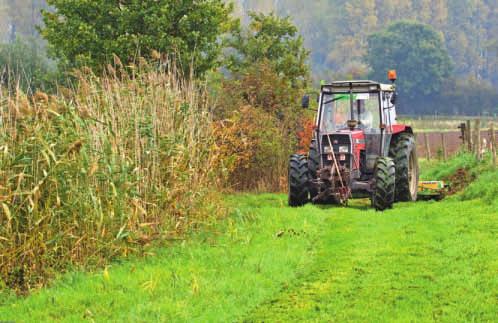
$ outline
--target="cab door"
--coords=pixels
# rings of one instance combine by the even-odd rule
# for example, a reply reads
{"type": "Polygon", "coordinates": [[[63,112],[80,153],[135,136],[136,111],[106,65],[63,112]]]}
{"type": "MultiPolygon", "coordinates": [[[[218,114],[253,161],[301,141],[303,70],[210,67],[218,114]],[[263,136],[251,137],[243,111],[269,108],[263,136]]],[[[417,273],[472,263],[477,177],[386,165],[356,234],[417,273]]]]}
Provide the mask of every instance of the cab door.
{"type": "MultiPolygon", "coordinates": [[[[361,122],[366,125],[363,129],[365,136],[365,166],[362,171],[368,174],[372,174],[374,171],[377,159],[381,153],[382,143],[382,138],[385,137],[385,132],[383,136],[380,125],[385,123],[380,96],[378,95],[381,93],[368,93],[368,100],[364,101],[365,106],[361,109],[364,114],[369,116],[371,119],[368,123],[361,122]]],[[[360,115],[360,120],[368,118],[360,114],[360,115]]]]}

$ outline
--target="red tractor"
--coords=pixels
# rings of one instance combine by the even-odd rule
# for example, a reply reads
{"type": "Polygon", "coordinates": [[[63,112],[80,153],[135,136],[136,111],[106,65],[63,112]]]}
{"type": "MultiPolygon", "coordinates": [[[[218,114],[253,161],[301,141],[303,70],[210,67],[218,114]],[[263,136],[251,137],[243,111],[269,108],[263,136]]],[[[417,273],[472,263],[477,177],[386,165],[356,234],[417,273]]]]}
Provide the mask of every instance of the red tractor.
{"type": "MultiPolygon", "coordinates": [[[[407,125],[397,123],[395,106],[397,93],[395,85],[396,71],[390,71],[388,76],[393,84],[382,84],[371,81],[339,81],[321,86],[318,108],[313,137],[308,155],[291,155],[289,167],[289,205],[294,207],[301,206],[309,202],[328,204],[346,204],[351,197],[370,197],[373,207],[380,212],[391,207],[395,201],[415,201],[417,197],[419,171],[415,140],[412,128],[407,125]]],[[[304,96],[303,101],[303,108],[309,108],[309,96],[304,96]]]]}

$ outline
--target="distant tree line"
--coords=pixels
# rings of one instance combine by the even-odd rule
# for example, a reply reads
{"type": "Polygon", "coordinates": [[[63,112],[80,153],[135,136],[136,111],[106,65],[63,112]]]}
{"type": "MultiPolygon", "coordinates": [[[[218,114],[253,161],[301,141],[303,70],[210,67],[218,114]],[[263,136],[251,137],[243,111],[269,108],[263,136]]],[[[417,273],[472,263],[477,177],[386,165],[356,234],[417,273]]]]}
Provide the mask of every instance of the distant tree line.
{"type": "Polygon", "coordinates": [[[54,76],[58,83],[65,78],[53,72],[54,61],[47,59],[45,42],[39,39],[38,29],[48,43],[49,54],[58,64],[60,73],[76,67],[89,66],[96,70],[100,69],[115,56],[128,63],[139,57],[148,59],[158,52],[171,58],[184,68],[185,73],[203,77],[208,72],[224,67],[234,74],[254,63],[255,59],[268,58],[279,73],[285,68],[285,76],[298,83],[311,76],[314,81],[370,77],[384,82],[386,69],[394,68],[399,70],[400,109],[409,114],[424,114],[436,110],[450,114],[496,114],[498,107],[496,103],[498,80],[498,11],[494,7],[494,1],[484,0],[425,1],[421,0],[339,0],[306,2],[295,0],[267,1],[257,0],[235,1],[235,9],[227,1],[142,1],[120,2],[117,6],[115,1],[86,1],[42,0],[18,1],[0,0],[0,38],[5,43],[0,46],[1,81],[12,80],[12,72],[17,73],[22,70],[24,80],[37,79],[29,83],[31,88],[50,88],[50,83],[46,81],[54,76]],[[258,36],[260,26],[279,16],[291,16],[282,20],[281,30],[271,30],[279,44],[268,47],[272,40],[258,36]],[[250,14],[249,10],[275,11],[278,16],[250,14]],[[36,60],[19,68],[23,59],[36,60]],[[292,51],[283,56],[284,44],[292,51]],[[242,16],[242,27],[233,15],[242,16]],[[303,75],[309,72],[308,62],[312,69],[312,74],[303,75]],[[22,55],[12,54],[22,49],[22,55]],[[290,32],[286,37],[281,31],[290,32]],[[191,72],[189,66],[196,66],[191,72]]]}
{"type": "Polygon", "coordinates": [[[305,39],[305,46],[312,50],[311,59],[314,73],[319,73],[322,78],[344,75],[354,72],[362,65],[364,55],[367,49],[369,35],[384,28],[390,24],[400,20],[409,20],[429,25],[441,35],[452,61],[455,62],[454,74],[459,77],[473,77],[478,80],[485,80],[494,84],[498,82],[498,13],[495,0],[441,0],[437,1],[417,0],[340,0],[318,1],[285,0],[276,1],[255,0],[236,0],[239,14],[253,10],[274,11],[279,15],[291,17],[305,39]]]}
{"type": "Polygon", "coordinates": [[[396,68],[399,76],[398,87],[400,95],[398,107],[400,113],[413,114],[443,114],[452,115],[456,114],[469,115],[481,114],[492,115],[498,113],[498,93],[489,82],[479,80],[472,76],[458,77],[453,74],[455,63],[451,61],[441,36],[431,26],[411,21],[402,21],[391,24],[386,28],[369,36],[367,50],[363,57],[370,68],[369,77],[376,80],[384,80],[388,69],[396,68]]]}
{"type": "MultiPolygon", "coordinates": [[[[255,0],[237,0],[237,12],[243,16],[250,10],[273,11],[280,15],[290,16],[304,37],[306,48],[312,51],[310,57],[315,81],[323,80],[335,80],[341,78],[357,78],[371,75],[371,67],[368,63],[371,59],[365,59],[368,52],[369,40],[370,35],[383,30],[388,26],[401,20],[409,20],[430,26],[440,37],[443,49],[447,50],[453,66],[451,74],[442,85],[437,98],[431,97],[410,107],[410,112],[420,114],[440,109],[448,113],[478,114],[482,112],[497,113],[496,95],[498,86],[498,13],[495,0],[443,0],[437,1],[415,0],[340,0],[318,1],[284,0],[277,1],[255,0]],[[479,102],[466,107],[470,97],[480,98],[479,102]],[[475,94],[476,84],[479,84],[479,95],[475,94]]],[[[400,79],[417,79],[421,77],[412,71],[411,75],[399,75],[400,79]]],[[[384,43],[388,48],[391,43],[384,43]]],[[[383,75],[380,80],[386,80],[383,75]]]]}

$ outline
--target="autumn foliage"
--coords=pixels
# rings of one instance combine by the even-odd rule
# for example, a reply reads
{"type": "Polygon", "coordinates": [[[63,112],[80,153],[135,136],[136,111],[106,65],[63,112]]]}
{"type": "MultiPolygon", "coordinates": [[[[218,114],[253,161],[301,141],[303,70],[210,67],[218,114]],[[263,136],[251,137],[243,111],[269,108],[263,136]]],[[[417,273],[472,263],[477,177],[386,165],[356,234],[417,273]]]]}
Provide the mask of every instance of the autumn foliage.
{"type": "Polygon", "coordinates": [[[224,80],[222,86],[222,95],[219,99],[216,109],[216,114],[218,119],[216,123],[217,145],[222,153],[227,173],[227,188],[242,190],[277,191],[283,190],[286,184],[288,156],[296,151],[299,138],[295,130],[299,128],[301,112],[298,105],[301,90],[292,88],[290,82],[278,76],[268,64],[260,63],[249,69],[235,80],[224,80]]]}
{"type": "Polygon", "coordinates": [[[314,129],[315,131],[315,125],[314,118],[307,115],[300,117],[300,126],[297,132],[298,144],[298,152],[301,154],[307,154],[312,140],[314,129]]]}

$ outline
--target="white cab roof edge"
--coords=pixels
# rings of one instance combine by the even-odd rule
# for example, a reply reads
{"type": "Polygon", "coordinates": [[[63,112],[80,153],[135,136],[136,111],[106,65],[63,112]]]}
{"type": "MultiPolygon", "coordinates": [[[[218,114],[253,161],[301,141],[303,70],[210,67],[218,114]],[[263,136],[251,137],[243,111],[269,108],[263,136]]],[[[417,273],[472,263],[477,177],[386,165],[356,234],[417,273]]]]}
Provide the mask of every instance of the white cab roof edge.
{"type": "Polygon", "coordinates": [[[393,84],[380,84],[380,86],[382,91],[393,92],[395,91],[395,88],[393,84]]]}

